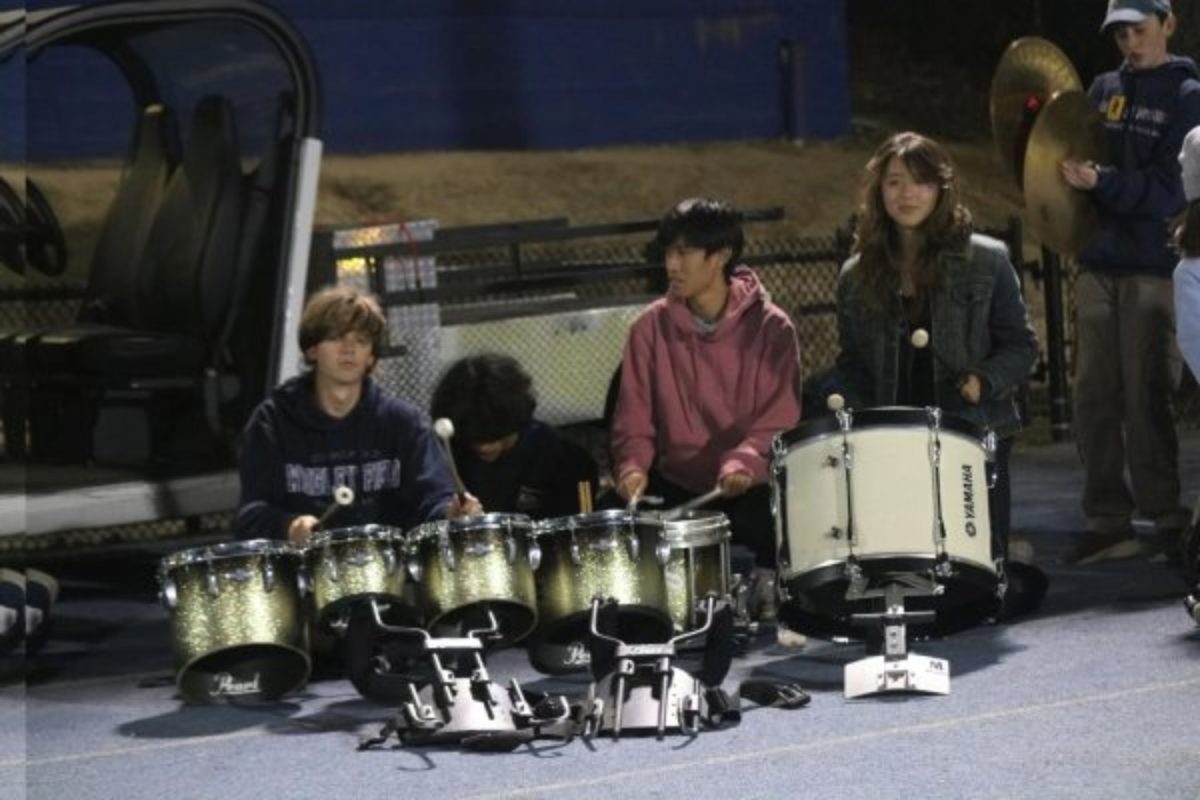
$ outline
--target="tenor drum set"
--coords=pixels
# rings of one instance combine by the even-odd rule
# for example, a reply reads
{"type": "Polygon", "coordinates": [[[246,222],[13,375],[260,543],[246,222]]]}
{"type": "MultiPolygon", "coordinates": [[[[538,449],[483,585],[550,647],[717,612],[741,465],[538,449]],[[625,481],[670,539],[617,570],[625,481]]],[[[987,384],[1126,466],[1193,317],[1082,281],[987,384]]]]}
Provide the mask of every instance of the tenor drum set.
{"type": "Polygon", "coordinates": [[[492,513],[448,521],[429,522],[408,531],[377,525],[320,530],[304,548],[274,540],[253,540],[186,549],[163,558],[159,568],[160,598],[168,610],[179,692],[188,702],[268,702],[303,686],[313,665],[309,640],[316,634],[344,636],[355,620],[377,618],[380,632],[408,631],[417,639],[432,641],[478,639],[481,651],[524,641],[569,643],[588,640],[595,599],[618,601],[614,637],[633,642],[658,642],[699,626],[705,598],[727,596],[731,588],[728,521],[718,512],[692,512],[678,520],[664,521],[658,513],[607,510],[535,522],[524,515],[492,513]],[[373,611],[356,615],[355,608],[373,611]]]}

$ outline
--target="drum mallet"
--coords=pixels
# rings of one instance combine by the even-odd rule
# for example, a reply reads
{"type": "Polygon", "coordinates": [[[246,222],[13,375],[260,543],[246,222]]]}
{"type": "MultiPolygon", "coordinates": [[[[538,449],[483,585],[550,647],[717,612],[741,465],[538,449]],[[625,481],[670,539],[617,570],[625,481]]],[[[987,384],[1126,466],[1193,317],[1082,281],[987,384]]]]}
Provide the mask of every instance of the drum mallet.
{"type": "Polygon", "coordinates": [[[665,521],[672,521],[677,519],[689,511],[704,505],[711,501],[716,499],[722,495],[722,489],[718,486],[706,493],[685,502],[662,513],[662,519],[665,521]]]}
{"type": "Polygon", "coordinates": [[[839,393],[832,393],[826,397],[826,406],[828,410],[835,412],[835,413],[844,409],[845,405],[845,398],[839,393]]]}
{"type": "Polygon", "coordinates": [[[436,420],[433,425],[434,431],[441,442],[449,463],[456,490],[460,497],[466,495],[466,490],[457,468],[450,443],[455,431],[453,422],[449,418],[441,417],[436,420]]]}
{"type": "Polygon", "coordinates": [[[347,486],[342,485],[335,488],[333,494],[333,501],[326,508],[313,526],[313,530],[320,528],[339,508],[348,506],[354,502],[355,495],[354,490],[347,486]]]}
{"type": "Polygon", "coordinates": [[[928,349],[941,365],[953,374],[957,375],[959,370],[947,362],[936,348],[932,345],[928,331],[923,328],[917,328],[910,334],[910,342],[914,349],[928,349]]]}

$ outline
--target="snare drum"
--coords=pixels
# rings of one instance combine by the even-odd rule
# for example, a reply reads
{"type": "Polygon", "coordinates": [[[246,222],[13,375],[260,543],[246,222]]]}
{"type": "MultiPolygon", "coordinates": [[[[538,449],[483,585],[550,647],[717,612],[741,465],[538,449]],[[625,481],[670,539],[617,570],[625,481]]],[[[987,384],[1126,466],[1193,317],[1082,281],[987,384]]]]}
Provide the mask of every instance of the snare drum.
{"type": "Polygon", "coordinates": [[[524,637],[534,628],[537,618],[536,592],[533,573],[539,557],[531,520],[523,515],[491,513],[460,519],[425,523],[408,534],[408,561],[410,573],[417,582],[421,608],[429,629],[466,624],[469,628],[483,624],[485,608],[493,612],[501,629],[503,643],[511,643],[524,637]]]}
{"type": "Polygon", "coordinates": [[[161,560],[159,574],[161,600],[170,613],[170,626],[179,692],[191,702],[250,702],[275,699],[302,686],[309,676],[310,664],[301,598],[304,587],[300,552],[285,542],[257,540],[201,547],[174,553],[161,560]]]}
{"type": "Polygon", "coordinates": [[[564,643],[587,637],[593,597],[616,598],[619,603],[619,636],[626,641],[660,641],[670,636],[672,628],[664,572],[671,552],[657,515],[632,513],[624,510],[608,510],[547,520],[540,523],[537,537],[543,559],[537,571],[537,593],[541,628],[538,639],[552,643],[564,643]]]}
{"type": "Polygon", "coordinates": [[[814,419],[778,436],[774,442],[773,489],[782,582],[787,596],[781,615],[793,627],[813,635],[862,635],[849,626],[849,614],[864,610],[860,591],[902,574],[929,576],[944,590],[937,597],[909,596],[908,610],[933,609],[940,613],[932,626],[911,626],[940,634],[983,621],[961,618],[956,609],[978,609],[982,617],[997,598],[998,572],[992,550],[988,503],[987,438],[982,430],[962,419],[942,414],[937,409],[879,408],[814,419]]]}
{"type": "Polygon", "coordinates": [[[670,556],[665,568],[665,578],[668,606],[676,632],[695,629],[702,624],[697,606],[710,592],[722,599],[730,592],[731,574],[729,544],[731,536],[728,520],[722,512],[693,510],[677,519],[663,522],[664,537],[670,549],[670,556]]]}
{"type": "Polygon", "coordinates": [[[339,620],[346,620],[351,605],[358,600],[373,599],[404,605],[405,573],[402,562],[404,537],[400,530],[379,524],[318,531],[312,537],[305,551],[305,559],[317,622],[326,632],[339,620]]]}

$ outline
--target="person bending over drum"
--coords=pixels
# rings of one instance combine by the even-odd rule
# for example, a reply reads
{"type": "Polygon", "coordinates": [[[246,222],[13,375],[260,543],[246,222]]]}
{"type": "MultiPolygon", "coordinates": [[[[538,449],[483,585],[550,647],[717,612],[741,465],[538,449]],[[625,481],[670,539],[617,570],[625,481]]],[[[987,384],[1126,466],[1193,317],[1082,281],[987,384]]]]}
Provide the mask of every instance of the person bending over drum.
{"type": "Polygon", "coordinates": [[[795,328],[786,313],[771,302],[754,272],[738,262],[745,242],[739,213],[721,201],[694,197],[680,202],[661,219],[654,245],[663,252],[669,289],[665,296],[651,304],[631,327],[623,359],[611,434],[614,479],[619,496],[633,504],[647,493],[661,495],[670,507],[719,487],[721,499],[714,507],[728,515],[733,541],[753,551],[758,585],[771,586],[776,562],[775,525],[770,506],[767,466],[772,437],[798,423],[800,412],[800,353],[795,328]]]}
{"type": "Polygon", "coordinates": [[[414,406],[388,396],[368,377],[386,340],[386,321],[376,299],[351,288],[336,286],[320,290],[307,301],[299,323],[299,344],[310,369],[280,385],[258,406],[244,429],[240,463],[241,495],[235,529],[238,539],[287,539],[297,544],[305,543],[337,495],[354,499],[327,519],[329,528],[375,523],[407,529],[433,519],[480,512],[476,498],[456,495],[446,457],[428,424],[414,406]]]}
{"type": "Polygon", "coordinates": [[[549,425],[533,418],[536,402],[531,377],[514,358],[496,354],[482,354],[457,360],[443,375],[433,393],[430,413],[435,419],[446,418],[454,424],[452,450],[462,481],[488,512],[519,513],[535,518],[563,516],[579,513],[580,484],[587,481],[590,497],[594,497],[598,482],[596,463],[584,449],[568,440],[549,425]]]}
{"type": "Polygon", "coordinates": [[[1026,379],[1037,355],[1037,342],[1006,247],[998,241],[972,232],[972,214],[960,203],[955,168],[944,146],[918,133],[906,132],[893,135],[873,154],[865,170],[852,255],[839,274],[836,297],[840,349],[835,370],[847,406],[934,406],[996,432],[996,481],[988,495],[995,556],[1007,558],[1010,521],[1009,453],[1021,423],[1014,400],[1014,389],[1026,379]]]}

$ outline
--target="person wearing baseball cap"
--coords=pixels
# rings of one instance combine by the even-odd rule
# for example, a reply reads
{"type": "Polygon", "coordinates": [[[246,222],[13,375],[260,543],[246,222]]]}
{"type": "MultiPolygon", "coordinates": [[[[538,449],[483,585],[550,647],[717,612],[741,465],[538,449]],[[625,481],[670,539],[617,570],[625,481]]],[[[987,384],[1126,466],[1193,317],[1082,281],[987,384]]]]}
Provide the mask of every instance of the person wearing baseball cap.
{"type": "Polygon", "coordinates": [[[1102,117],[1112,163],[1065,160],[1059,169],[1066,184],[1088,194],[1099,218],[1096,232],[1077,257],[1081,269],[1075,284],[1076,335],[1074,431],[1085,474],[1081,505],[1088,525],[1063,560],[1077,564],[1136,556],[1148,550],[1135,534],[1130,520],[1135,511],[1154,522],[1158,548],[1171,553],[1189,514],[1180,504],[1178,445],[1169,399],[1179,371],[1174,346],[1174,302],[1171,276],[1178,259],[1170,243],[1170,222],[1186,205],[1178,157],[1185,135],[1200,122],[1200,71],[1191,59],[1170,54],[1168,47],[1177,23],[1168,0],[1110,0],[1101,30],[1113,38],[1124,60],[1117,69],[1097,76],[1088,93],[1102,117]]]}
{"type": "Polygon", "coordinates": [[[1142,23],[1152,16],[1156,16],[1164,22],[1172,13],[1171,0],[1109,0],[1107,13],[1101,28],[1101,33],[1107,33],[1110,26],[1120,23],[1142,23]]]}

